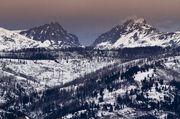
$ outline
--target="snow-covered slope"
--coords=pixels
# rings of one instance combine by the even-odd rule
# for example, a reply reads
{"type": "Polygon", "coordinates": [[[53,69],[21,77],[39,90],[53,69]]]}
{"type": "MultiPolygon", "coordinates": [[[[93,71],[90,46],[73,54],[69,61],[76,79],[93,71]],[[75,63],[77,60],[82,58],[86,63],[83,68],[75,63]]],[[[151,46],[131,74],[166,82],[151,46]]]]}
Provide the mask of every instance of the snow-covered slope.
{"type": "Polygon", "coordinates": [[[39,42],[25,37],[15,32],[7,30],[8,29],[0,28],[0,51],[6,50],[4,51],[17,50],[27,48],[32,48],[43,47],[47,47],[50,45],[43,43],[39,42]]]}
{"type": "MultiPolygon", "coordinates": [[[[103,89],[95,96],[91,98],[87,97],[86,102],[93,103],[98,105],[94,112],[97,112],[96,117],[100,119],[111,119],[109,118],[116,119],[167,119],[167,118],[171,119],[180,118],[171,116],[169,116],[175,112],[179,115],[179,107],[177,111],[178,112],[171,110],[171,107],[177,107],[173,105],[179,105],[179,101],[175,101],[180,99],[178,95],[179,91],[178,84],[179,80],[180,60],[180,56],[174,57],[168,57],[164,58],[151,62],[145,61],[145,64],[138,66],[140,68],[134,68],[132,67],[125,71],[128,76],[127,78],[119,77],[118,79],[116,76],[116,81],[107,86],[107,88],[103,89]],[[132,76],[133,82],[130,81],[130,76],[133,71],[135,71],[132,76]],[[174,80],[173,79],[177,80],[177,85],[173,84],[174,80]],[[155,63],[156,61],[156,65],[151,65],[155,63]]],[[[77,114],[71,113],[63,117],[65,119],[70,119],[76,117],[82,118],[84,114],[88,114],[88,110],[80,110],[75,113],[77,114]]],[[[98,81],[100,82],[100,78],[98,81]]]]}
{"type": "Polygon", "coordinates": [[[115,63],[117,60],[109,58],[110,61],[104,61],[104,58],[97,58],[95,57],[90,60],[91,59],[85,58],[79,58],[78,56],[81,56],[76,54],[77,56],[76,56],[72,59],[67,58],[65,59],[57,59],[58,63],[53,60],[40,60],[36,61],[32,60],[28,60],[8,59],[0,59],[0,69],[0,73],[4,72],[2,71],[1,70],[3,70],[7,73],[8,71],[10,75],[18,74],[18,78],[19,77],[23,78],[24,76],[31,77],[36,80],[42,85],[47,85],[51,87],[58,85],[62,85],[64,83],[71,81],[88,73],[90,73],[107,66],[115,63]],[[2,66],[4,68],[2,69],[1,68],[2,66]]]}
{"type": "MultiPolygon", "coordinates": [[[[140,117],[146,115],[151,115],[160,119],[165,119],[160,117],[169,115],[170,114],[179,115],[179,89],[172,83],[173,79],[179,81],[180,60],[179,56],[168,57],[160,59],[139,59],[127,62],[122,62],[118,60],[109,59],[105,60],[105,57],[93,57],[92,59],[79,57],[79,59],[76,54],[74,58],[60,57],[57,61],[53,60],[36,60],[4,59],[0,59],[0,111],[0,118],[11,117],[27,116],[35,119],[48,118],[46,119],[53,118],[71,119],[74,117],[79,117],[79,119],[83,119],[87,116],[101,119],[117,118],[126,119],[142,119],[140,117]],[[81,77],[95,71],[92,75],[85,76],[85,78],[79,79],[74,79],[80,76],[81,77]],[[61,115],[62,110],[66,112],[61,115]],[[65,87],[56,87],[61,85],[65,87]],[[18,115],[20,111],[23,114],[18,115]],[[87,115],[92,113],[94,115],[87,115]],[[110,69],[112,70],[107,70],[106,68],[110,69]],[[78,99],[83,99],[84,101],[78,99]],[[79,101],[75,103],[74,101],[79,101]],[[76,108],[81,107],[83,108],[76,108]],[[70,110],[67,109],[74,109],[70,110]]],[[[144,119],[148,119],[151,117],[147,117],[144,119]]]]}
{"type": "Polygon", "coordinates": [[[129,19],[126,21],[121,25],[119,25],[115,27],[114,28],[98,37],[93,44],[96,48],[109,49],[118,48],[133,47],[137,47],[156,46],[166,47],[169,46],[179,46],[180,44],[180,34],[179,32],[165,33],[159,31],[155,28],[150,25],[143,19],[129,19]]]}
{"type": "Polygon", "coordinates": [[[58,23],[49,23],[51,24],[46,24],[41,26],[29,29],[30,30],[21,31],[20,34],[37,41],[41,41],[43,43],[48,43],[51,47],[52,48],[70,47],[77,47],[81,46],[79,42],[78,37],[74,35],[69,33],[58,23]]]}

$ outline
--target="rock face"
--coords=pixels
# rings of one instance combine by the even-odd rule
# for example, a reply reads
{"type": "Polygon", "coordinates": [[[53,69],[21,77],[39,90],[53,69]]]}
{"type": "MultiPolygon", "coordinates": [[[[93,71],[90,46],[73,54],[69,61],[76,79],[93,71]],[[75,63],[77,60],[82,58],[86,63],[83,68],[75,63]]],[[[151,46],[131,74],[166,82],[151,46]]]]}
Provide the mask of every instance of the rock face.
{"type": "Polygon", "coordinates": [[[137,47],[156,46],[166,47],[171,46],[179,46],[180,44],[180,33],[176,32],[172,33],[166,33],[158,31],[158,30],[147,23],[146,20],[142,19],[129,19],[122,24],[123,25],[118,25],[107,32],[101,35],[97,38],[93,44],[93,45],[95,48],[104,49],[111,49],[133,47],[137,47]]]}
{"type": "Polygon", "coordinates": [[[46,24],[38,27],[32,28],[28,30],[24,31],[21,31],[20,34],[25,36],[29,38],[37,41],[41,41],[42,43],[46,43],[50,45],[50,46],[54,48],[71,47],[77,47],[81,46],[79,41],[77,37],[77,36],[74,35],[69,33],[58,23],[49,23],[51,24],[46,24]]]}

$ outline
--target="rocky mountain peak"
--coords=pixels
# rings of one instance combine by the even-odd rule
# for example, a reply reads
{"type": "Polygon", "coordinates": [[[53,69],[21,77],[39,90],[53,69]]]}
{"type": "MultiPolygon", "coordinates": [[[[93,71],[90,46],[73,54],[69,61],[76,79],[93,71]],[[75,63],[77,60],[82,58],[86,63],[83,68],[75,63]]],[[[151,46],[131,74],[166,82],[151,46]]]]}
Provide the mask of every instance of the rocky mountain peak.
{"type": "Polygon", "coordinates": [[[125,26],[134,24],[143,25],[147,24],[146,20],[142,18],[136,19],[138,18],[131,18],[129,19],[128,19],[123,23],[125,26]]]}
{"type": "Polygon", "coordinates": [[[172,42],[173,42],[173,46],[179,43],[179,37],[180,35],[176,33],[165,33],[161,32],[154,27],[148,24],[146,20],[141,18],[140,19],[136,19],[132,18],[124,21],[123,24],[115,26],[110,30],[109,31],[104,33],[97,38],[93,44],[96,48],[102,48],[104,49],[109,48],[107,49],[115,48],[134,47],[156,46],[161,46],[165,47],[168,46],[172,46],[172,42]]]}
{"type": "Polygon", "coordinates": [[[37,27],[32,28],[28,30],[20,32],[20,34],[32,39],[35,40],[43,42],[47,41],[51,43],[52,46],[56,46],[57,48],[60,47],[76,47],[80,46],[80,44],[77,36],[73,35],[74,34],[69,33],[57,22],[52,22],[48,24],[47,24],[37,27]]]}

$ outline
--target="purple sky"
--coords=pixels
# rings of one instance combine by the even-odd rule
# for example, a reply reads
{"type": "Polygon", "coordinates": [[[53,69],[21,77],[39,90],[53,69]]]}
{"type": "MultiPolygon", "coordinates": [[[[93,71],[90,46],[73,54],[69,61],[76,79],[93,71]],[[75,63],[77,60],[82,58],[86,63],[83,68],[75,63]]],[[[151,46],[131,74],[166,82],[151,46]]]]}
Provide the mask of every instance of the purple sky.
{"type": "Polygon", "coordinates": [[[114,26],[121,23],[121,21],[131,16],[143,17],[151,24],[155,26],[164,31],[171,31],[180,30],[180,0],[0,0],[0,26],[9,29],[25,29],[51,22],[58,21],[66,29],[70,32],[76,34],[79,38],[80,41],[84,44],[90,44],[102,33],[108,30],[114,26]]]}

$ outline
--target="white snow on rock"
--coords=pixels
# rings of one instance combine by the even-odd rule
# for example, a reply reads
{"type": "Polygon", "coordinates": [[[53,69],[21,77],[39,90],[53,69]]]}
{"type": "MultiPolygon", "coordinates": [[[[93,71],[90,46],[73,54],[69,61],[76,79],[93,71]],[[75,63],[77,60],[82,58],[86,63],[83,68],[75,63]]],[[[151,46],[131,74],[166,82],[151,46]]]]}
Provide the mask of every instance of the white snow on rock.
{"type": "Polygon", "coordinates": [[[154,70],[152,69],[148,70],[150,71],[144,72],[139,72],[133,77],[135,77],[134,80],[140,82],[145,79],[145,78],[149,76],[150,77],[154,74],[154,70]]]}
{"type": "Polygon", "coordinates": [[[148,98],[153,99],[159,101],[164,99],[164,94],[162,93],[157,92],[155,89],[155,87],[154,87],[149,91],[148,92],[148,98]]]}

